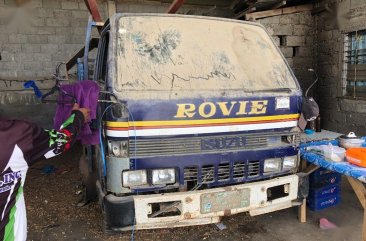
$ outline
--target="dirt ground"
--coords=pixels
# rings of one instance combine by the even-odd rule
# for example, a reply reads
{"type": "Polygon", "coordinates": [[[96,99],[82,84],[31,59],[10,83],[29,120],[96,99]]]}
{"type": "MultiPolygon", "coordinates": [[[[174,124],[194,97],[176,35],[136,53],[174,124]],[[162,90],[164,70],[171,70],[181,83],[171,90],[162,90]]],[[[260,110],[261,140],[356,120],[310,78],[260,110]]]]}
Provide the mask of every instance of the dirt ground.
{"type": "MultiPolygon", "coordinates": [[[[92,241],[131,240],[131,232],[111,235],[102,233],[102,215],[99,205],[95,202],[83,207],[76,206],[81,197],[80,180],[78,168],[78,159],[80,155],[80,147],[76,147],[66,155],[49,160],[42,160],[37,163],[29,170],[25,186],[25,196],[27,208],[28,224],[28,240],[40,241],[47,240],[57,241],[62,240],[88,240],[92,241]],[[41,170],[47,165],[52,165],[58,169],[50,174],[46,174],[41,170]]],[[[214,225],[197,226],[171,229],[139,230],[134,232],[133,240],[175,241],[188,240],[226,241],[233,240],[256,241],[315,241],[319,240],[350,241],[356,241],[361,239],[362,209],[350,187],[345,182],[342,187],[342,202],[338,207],[330,208],[321,212],[308,212],[308,223],[302,224],[297,221],[297,214],[295,208],[280,211],[255,217],[250,217],[246,213],[223,218],[223,222],[228,228],[221,231],[214,225]],[[340,226],[335,230],[320,230],[316,221],[321,217],[325,217],[340,226]]]]}

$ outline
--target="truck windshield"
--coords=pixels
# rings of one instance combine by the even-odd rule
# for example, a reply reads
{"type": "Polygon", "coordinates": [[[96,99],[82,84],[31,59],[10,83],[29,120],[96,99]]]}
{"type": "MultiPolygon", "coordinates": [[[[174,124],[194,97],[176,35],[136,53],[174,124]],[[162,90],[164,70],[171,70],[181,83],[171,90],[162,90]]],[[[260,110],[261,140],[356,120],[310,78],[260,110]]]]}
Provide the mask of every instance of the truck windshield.
{"type": "Polygon", "coordinates": [[[116,89],[120,91],[130,90],[179,91],[240,90],[249,91],[272,90],[290,90],[297,89],[296,82],[289,68],[271,39],[262,27],[244,22],[196,17],[188,17],[169,15],[147,15],[125,16],[121,15],[116,22],[116,41],[115,45],[116,71],[116,89]]]}

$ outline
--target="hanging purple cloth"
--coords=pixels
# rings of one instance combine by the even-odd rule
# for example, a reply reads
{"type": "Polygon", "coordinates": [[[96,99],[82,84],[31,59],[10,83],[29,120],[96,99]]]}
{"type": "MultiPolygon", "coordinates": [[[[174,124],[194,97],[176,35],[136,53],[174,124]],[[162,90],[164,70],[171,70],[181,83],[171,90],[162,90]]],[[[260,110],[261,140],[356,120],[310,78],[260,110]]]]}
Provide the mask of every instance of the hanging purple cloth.
{"type": "MultiPolygon", "coordinates": [[[[90,109],[90,120],[87,121],[90,123],[92,119],[96,119],[96,113],[99,94],[100,88],[96,82],[89,80],[85,80],[83,81],[79,81],[73,84],[67,85],[62,85],[61,89],[73,95],[81,108],[86,108],[90,109]]],[[[83,145],[95,145],[99,143],[99,129],[93,130],[91,129],[89,124],[86,124],[81,131],[77,139],[80,140],[83,145]]],[[[58,102],[54,119],[54,128],[59,129],[63,122],[71,115],[72,109],[73,104],[63,104],[59,103],[58,102]]],[[[61,94],[59,96],[59,101],[69,101],[70,97],[65,96],[61,94]]]]}

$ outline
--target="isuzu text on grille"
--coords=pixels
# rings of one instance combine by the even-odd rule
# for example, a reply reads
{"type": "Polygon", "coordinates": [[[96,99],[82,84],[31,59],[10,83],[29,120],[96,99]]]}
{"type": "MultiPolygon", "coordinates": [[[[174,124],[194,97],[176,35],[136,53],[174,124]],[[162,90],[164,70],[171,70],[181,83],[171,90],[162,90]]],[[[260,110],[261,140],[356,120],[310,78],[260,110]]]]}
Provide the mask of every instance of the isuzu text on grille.
{"type": "Polygon", "coordinates": [[[246,138],[244,137],[237,137],[233,136],[235,137],[214,138],[210,139],[202,139],[201,142],[201,149],[204,150],[224,149],[228,149],[238,147],[244,147],[246,143],[246,138]]]}

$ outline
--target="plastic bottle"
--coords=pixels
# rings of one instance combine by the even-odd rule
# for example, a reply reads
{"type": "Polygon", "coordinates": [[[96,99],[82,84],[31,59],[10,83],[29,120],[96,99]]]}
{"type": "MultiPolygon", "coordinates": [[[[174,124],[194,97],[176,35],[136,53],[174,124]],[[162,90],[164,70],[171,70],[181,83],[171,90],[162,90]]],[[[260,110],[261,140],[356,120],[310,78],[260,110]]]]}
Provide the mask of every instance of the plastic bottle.
{"type": "Polygon", "coordinates": [[[321,119],[320,115],[316,118],[315,123],[316,121],[315,127],[316,125],[316,132],[321,132],[321,119]]]}
{"type": "Polygon", "coordinates": [[[311,120],[313,121],[308,121],[308,124],[307,129],[310,129],[315,131],[316,129],[316,124],[315,120],[311,120]]]}

